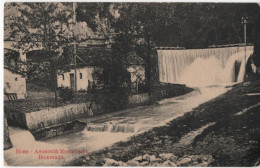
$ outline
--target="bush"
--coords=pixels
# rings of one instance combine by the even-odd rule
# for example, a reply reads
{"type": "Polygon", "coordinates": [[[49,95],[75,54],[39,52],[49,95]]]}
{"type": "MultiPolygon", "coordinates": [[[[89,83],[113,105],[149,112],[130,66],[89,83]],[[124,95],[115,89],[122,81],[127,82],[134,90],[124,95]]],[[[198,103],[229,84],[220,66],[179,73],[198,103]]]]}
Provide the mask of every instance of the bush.
{"type": "Polygon", "coordinates": [[[67,87],[63,88],[65,87],[61,87],[60,89],[59,87],[59,96],[65,101],[70,101],[71,100],[75,97],[73,89],[67,87]]]}

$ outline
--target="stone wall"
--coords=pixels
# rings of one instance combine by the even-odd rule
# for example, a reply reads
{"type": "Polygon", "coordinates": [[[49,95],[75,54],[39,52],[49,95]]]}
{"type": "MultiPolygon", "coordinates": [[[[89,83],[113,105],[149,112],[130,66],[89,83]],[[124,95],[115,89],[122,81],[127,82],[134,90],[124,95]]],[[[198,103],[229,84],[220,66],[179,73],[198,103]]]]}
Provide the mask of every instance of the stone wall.
{"type": "Polygon", "coordinates": [[[7,109],[9,110],[4,110],[5,115],[7,120],[7,122],[9,126],[13,126],[22,128],[27,129],[26,119],[25,117],[25,113],[23,113],[21,109],[7,109]]]}
{"type": "Polygon", "coordinates": [[[79,132],[85,129],[85,128],[87,124],[79,121],[77,120],[72,120],[74,121],[65,122],[60,124],[52,125],[52,126],[39,129],[32,131],[31,132],[35,139],[36,140],[45,139],[61,135],[74,132],[79,132]]]}
{"type": "Polygon", "coordinates": [[[80,117],[87,117],[93,115],[92,111],[95,105],[92,105],[91,109],[89,106],[89,103],[82,103],[80,104],[72,104],[65,106],[47,109],[40,110],[35,112],[25,113],[26,119],[26,123],[29,130],[32,131],[39,129],[68,122],[76,119],[80,117]]]}

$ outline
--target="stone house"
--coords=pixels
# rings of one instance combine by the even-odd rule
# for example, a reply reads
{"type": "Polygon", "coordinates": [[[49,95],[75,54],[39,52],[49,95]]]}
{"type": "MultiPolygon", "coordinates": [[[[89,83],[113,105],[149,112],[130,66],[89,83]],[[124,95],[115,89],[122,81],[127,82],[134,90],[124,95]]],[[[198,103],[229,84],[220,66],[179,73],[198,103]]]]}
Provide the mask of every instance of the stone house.
{"type": "MultiPolygon", "coordinates": [[[[77,67],[76,69],[77,73],[76,78],[77,81],[75,82],[75,71],[73,63],[69,67],[66,71],[59,71],[57,77],[57,81],[58,87],[66,87],[70,88],[75,89],[75,83],[77,84],[77,91],[86,91],[90,85],[96,82],[95,81],[93,74],[94,71],[101,71],[98,60],[103,58],[112,53],[111,52],[110,43],[105,39],[90,39],[83,43],[80,43],[77,47],[77,67]]],[[[131,76],[131,80],[133,87],[137,83],[143,83],[145,79],[144,61],[139,57],[136,54],[130,53],[127,59],[128,68],[127,69],[131,76]]]]}
{"type": "Polygon", "coordinates": [[[23,72],[23,61],[21,61],[19,53],[12,50],[6,49],[4,49],[4,91],[5,97],[4,95],[4,100],[19,99],[25,99],[27,95],[26,90],[26,78],[23,72]]]}

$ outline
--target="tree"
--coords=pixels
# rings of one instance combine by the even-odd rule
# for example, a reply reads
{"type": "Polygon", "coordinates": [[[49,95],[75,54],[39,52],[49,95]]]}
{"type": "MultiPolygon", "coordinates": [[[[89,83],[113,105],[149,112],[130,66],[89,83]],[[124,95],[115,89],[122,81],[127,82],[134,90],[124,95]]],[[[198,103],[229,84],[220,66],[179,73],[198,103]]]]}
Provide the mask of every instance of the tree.
{"type": "Polygon", "coordinates": [[[240,4],[232,3],[228,4],[224,3],[145,3],[122,3],[118,9],[119,11],[119,17],[113,25],[117,33],[124,37],[129,43],[127,48],[133,50],[138,53],[139,56],[143,58],[146,64],[146,84],[149,89],[151,86],[152,67],[153,68],[151,56],[154,51],[154,45],[161,46],[179,46],[187,48],[206,48],[211,45],[218,45],[239,43],[243,43],[243,26],[241,23],[241,19],[244,14],[248,15],[250,19],[248,26],[247,39],[249,44],[258,41],[253,39],[257,34],[257,26],[258,22],[256,18],[259,14],[259,8],[257,4],[240,4]]]}
{"type": "MultiPolygon", "coordinates": [[[[10,37],[17,37],[17,34],[21,35],[20,39],[19,44],[15,46],[19,49],[23,49],[27,51],[33,48],[38,48],[40,52],[44,58],[40,58],[50,63],[49,70],[50,74],[50,78],[52,82],[53,90],[55,94],[55,102],[57,106],[57,78],[56,74],[57,70],[61,64],[59,63],[59,59],[62,55],[62,50],[71,43],[73,39],[72,33],[72,8],[71,3],[10,3],[17,8],[18,15],[9,17],[10,22],[11,22],[9,26],[11,29],[10,37]]],[[[38,60],[38,63],[41,64],[42,60],[38,60]]],[[[6,3],[6,5],[11,5],[7,3],[6,3]]]]}
{"type": "Polygon", "coordinates": [[[159,39],[162,34],[162,30],[166,30],[170,29],[171,18],[173,17],[173,12],[175,9],[175,4],[171,3],[122,3],[118,8],[119,12],[119,16],[112,25],[118,35],[117,42],[122,50],[123,56],[130,52],[134,52],[144,60],[145,64],[145,81],[148,91],[151,89],[152,74],[153,68],[152,59],[151,55],[155,52],[155,42],[159,39]]]}

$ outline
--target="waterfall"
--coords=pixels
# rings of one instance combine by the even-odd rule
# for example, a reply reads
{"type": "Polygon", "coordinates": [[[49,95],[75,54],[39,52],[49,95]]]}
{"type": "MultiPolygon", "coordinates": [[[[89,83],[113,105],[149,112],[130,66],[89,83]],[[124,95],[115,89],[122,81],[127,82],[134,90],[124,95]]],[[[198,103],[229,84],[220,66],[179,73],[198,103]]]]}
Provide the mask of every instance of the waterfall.
{"type": "MultiPolygon", "coordinates": [[[[199,49],[177,50],[158,50],[158,58],[159,76],[160,82],[178,84],[185,84],[191,86],[197,86],[220,85],[235,82],[242,82],[245,72],[245,54],[244,47],[229,47],[225,48],[219,48],[199,49]],[[235,64],[240,62],[240,66],[238,74],[235,73],[235,64]]],[[[253,52],[253,46],[247,46],[246,61],[253,52]]]]}

